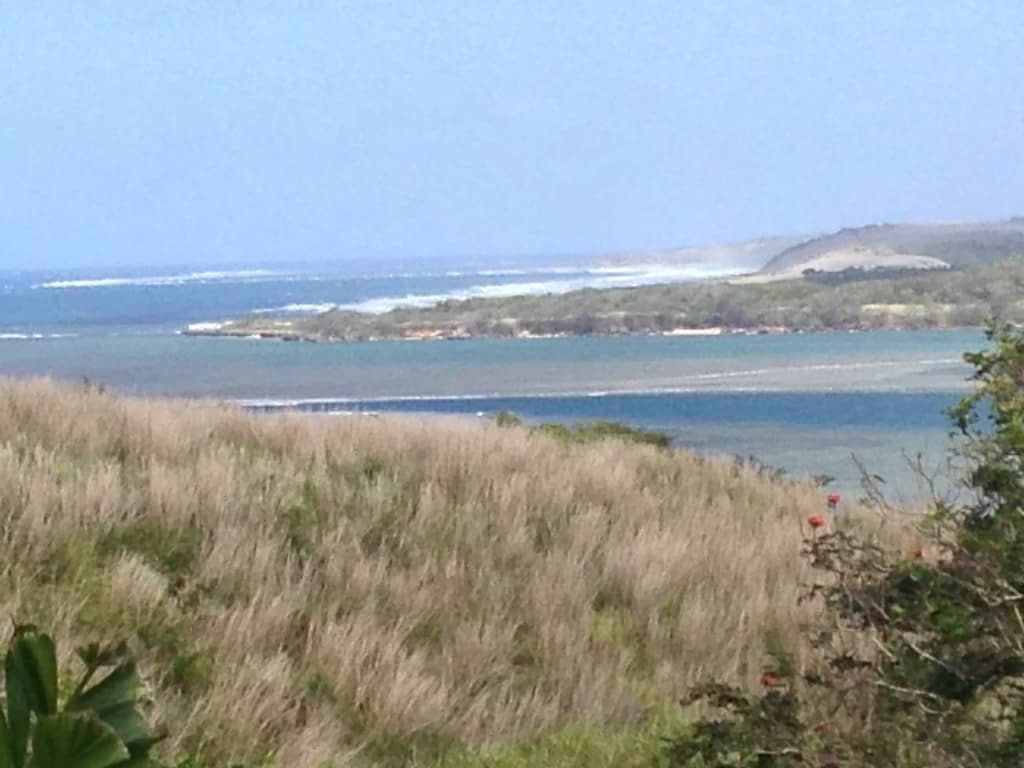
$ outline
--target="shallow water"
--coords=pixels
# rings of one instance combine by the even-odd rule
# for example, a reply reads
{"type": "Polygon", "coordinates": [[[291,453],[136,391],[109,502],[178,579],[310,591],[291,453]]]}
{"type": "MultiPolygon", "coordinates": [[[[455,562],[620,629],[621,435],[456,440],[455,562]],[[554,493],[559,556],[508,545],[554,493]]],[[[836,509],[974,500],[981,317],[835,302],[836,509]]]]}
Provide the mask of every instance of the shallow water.
{"type": "Polygon", "coordinates": [[[486,420],[501,410],[515,413],[529,423],[616,420],[670,434],[676,443],[708,455],[722,455],[745,460],[754,457],[768,470],[783,469],[794,475],[828,475],[835,478],[831,486],[846,493],[861,493],[862,466],[883,479],[882,486],[892,502],[918,501],[927,489],[911,463],[919,453],[928,472],[946,469],[943,459],[950,447],[949,422],[943,413],[959,396],[952,392],[711,392],[648,394],[612,394],[597,396],[568,396],[396,399],[348,401],[318,400],[287,404],[265,401],[249,406],[261,413],[294,407],[312,413],[368,414],[401,412],[454,414],[486,420]]]}
{"type": "MultiPolygon", "coordinates": [[[[856,488],[858,475],[850,456],[853,452],[902,492],[913,493],[902,452],[921,452],[936,462],[947,446],[947,422],[942,412],[966,386],[962,352],[983,344],[981,331],[834,333],[773,336],[637,337],[321,344],[187,337],[175,334],[187,322],[215,319],[271,306],[378,302],[402,295],[420,296],[509,291],[517,281],[537,283],[537,273],[488,272],[354,277],[315,275],[174,273],[125,277],[0,275],[0,374],[83,379],[135,394],[233,399],[258,409],[294,407],[317,411],[425,411],[476,415],[507,409],[533,420],[613,419],[671,432],[679,443],[705,452],[750,455],[794,473],[832,474],[846,492],[856,488]]],[[[565,272],[544,275],[552,280],[605,279],[565,272]]]]}
{"type": "Polygon", "coordinates": [[[318,344],[241,339],[196,338],[156,332],[127,331],[118,335],[0,340],[0,372],[20,375],[43,374],[64,378],[87,378],[126,391],[147,394],[257,399],[337,398],[342,399],[578,394],[669,391],[951,391],[961,388],[967,369],[959,360],[961,351],[981,344],[980,332],[924,332],[692,338],[639,337],[318,344]]]}

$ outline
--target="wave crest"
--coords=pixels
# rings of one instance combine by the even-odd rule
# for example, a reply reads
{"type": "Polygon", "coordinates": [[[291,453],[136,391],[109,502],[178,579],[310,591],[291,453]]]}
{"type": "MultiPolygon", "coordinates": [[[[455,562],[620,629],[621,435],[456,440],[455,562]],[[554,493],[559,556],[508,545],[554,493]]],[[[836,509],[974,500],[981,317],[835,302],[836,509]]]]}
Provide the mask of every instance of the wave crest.
{"type": "Polygon", "coordinates": [[[125,277],[108,277],[51,281],[33,285],[33,289],[72,289],[106,287],[139,286],[169,286],[193,283],[246,281],[284,277],[283,273],[259,269],[251,270],[223,271],[207,271],[168,275],[125,277]]]}

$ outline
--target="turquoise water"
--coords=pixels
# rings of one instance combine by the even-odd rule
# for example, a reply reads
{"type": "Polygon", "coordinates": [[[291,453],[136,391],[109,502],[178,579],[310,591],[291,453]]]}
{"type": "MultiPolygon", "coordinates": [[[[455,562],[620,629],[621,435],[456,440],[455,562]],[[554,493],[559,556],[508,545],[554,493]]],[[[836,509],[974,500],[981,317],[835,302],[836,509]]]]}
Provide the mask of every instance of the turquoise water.
{"type": "Polygon", "coordinates": [[[343,399],[575,394],[611,392],[772,391],[952,391],[961,387],[966,370],[959,360],[960,352],[981,344],[980,332],[916,332],[700,338],[637,337],[338,344],[287,343],[240,339],[193,338],[160,333],[0,340],[0,373],[23,375],[43,374],[70,379],[85,378],[133,393],[242,399],[343,399]]]}
{"type": "Polygon", "coordinates": [[[778,336],[637,337],[316,344],[187,337],[176,334],[186,322],[209,320],[264,308],[327,302],[368,306],[395,301],[395,297],[500,293],[605,277],[573,272],[539,273],[490,271],[419,276],[280,275],[247,272],[196,278],[194,273],[123,277],[0,275],[0,374],[83,379],[134,394],[232,399],[257,409],[299,408],[320,412],[383,411],[444,412],[476,417],[507,408],[531,420],[614,419],[671,432],[678,443],[708,453],[752,456],[795,473],[832,474],[846,491],[855,488],[858,476],[850,454],[856,454],[902,492],[913,493],[902,454],[921,452],[937,462],[947,447],[947,423],[942,411],[964,390],[967,371],[960,355],[983,344],[981,331],[834,333],[778,336]]]}

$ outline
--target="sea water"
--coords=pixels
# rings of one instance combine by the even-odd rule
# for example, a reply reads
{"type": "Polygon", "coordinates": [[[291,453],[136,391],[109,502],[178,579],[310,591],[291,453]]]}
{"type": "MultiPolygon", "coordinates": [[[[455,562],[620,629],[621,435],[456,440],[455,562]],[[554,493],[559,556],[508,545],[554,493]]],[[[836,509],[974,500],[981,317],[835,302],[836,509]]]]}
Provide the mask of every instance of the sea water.
{"type": "Polygon", "coordinates": [[[948,420],[942,412],[964,391],[967,371],[960,355],[984,343],[977,330],[698,337],[604,337],[328,344],[188,337],[179,333],[188,324],[271,310],[298,314],[336,305],[375,311],[399,304],[426,304],[443,298],[561,291],[584,285],[639,284],[665,278],[655,273],[543,266],[527,269],[454,269],[434,273],[351,274],[351,270],[248,269],[235,271],[173,270],[145,273],[0,273],[0,374],[90,381],[133,394],[229,399],[260,412],[289,408],[325,413],[428,412],[486,418],[503,409],[533,421],[617,420],[670,433],[678,444],[704,452],[756,459],[794,474],[829,474],[843,491],[855,491],[859,481],[858,461],[884,478],[897,496],[916,493],[907,459],[920,454],[934,467],[948,448],[948,420]]]}

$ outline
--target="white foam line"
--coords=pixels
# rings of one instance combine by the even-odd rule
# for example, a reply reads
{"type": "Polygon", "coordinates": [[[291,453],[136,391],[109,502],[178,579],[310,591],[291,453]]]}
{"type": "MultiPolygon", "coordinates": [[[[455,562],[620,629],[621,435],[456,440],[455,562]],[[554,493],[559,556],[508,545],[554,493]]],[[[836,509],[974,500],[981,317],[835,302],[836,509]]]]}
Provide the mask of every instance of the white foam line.
{"type": "Polygon", "coordinates": [[[710,389],[695,387],[631,388],[619,390],[587,392],[574,391],[553,393],[506,393],[451,395],[368,397],[358,398],[315,398],[290,400],[234,399],[225,401],[243,408],[294,409],[310,406],[357,406],[361,404],[399,404],[409,402],[468,402],[488,400],[537,400],[589,398],[609,398],[623,396],[719,395],[725,394],[944,394],[947,390],[903,389],[896,391],[865,388],[859,389],[811,389],[801,390],[782,387],[734,387],[710,389]]]}
{"type": "Polygon", "coordinates": [[[63,289],[132,286],[157,286],[178,285],[194,282],[220,282],[265,279],[318,282],[333,278],[346,281],[362,281],[403,278],[456,277],[470,277],[481,276],[490,277],[535,275],[611,274],[617,271],[632,272],[643,271],[644,268],[622,268],[550,267],[524,269],[493,269],[435,272],[411,272],[353,275],[349,276],[341,274],[328,276],[317,274],[300,274],[262,269],[249,269],[229,271],[212,270],[178,274],[125,277],[107,277],[55,280],[32,285],[32,289],[63,289]]]}
{"type": "Polygon", "coordinates": [[[439,293],[376,297],[357,302],[338,304],[328,302],[303,304],[299,303],[271,308],[260,308],[252,311],[259,314],[286,313],[321,313],[335,308],[372,314],[381,314],[397,308],[431,307],[445,301],[559,294],[589,288],[595,289],[637,286],[690,281],[738,274],[744,270],[733,267],[726,268],[701,266],[667,267],[660,265],[640,265],[631,267],[610,267],[578,268],[560,267],[529,269],[499,269],[470,272],[427,273],[423,274],[404,273],[388,277],[469,276],[499,276],[560,275],[564,279],[525,281],[476,285],[439,293]]]}
{"type": "Polygon", "coordinates": [[[0,333],[0,340],[36,340],[53,339],[78,338],[78,334],[60,333],[51,333],[47,334],[39,333],[26,333],[9,332],[5,333],[0,333]]]}
{"type": "Polygon", "coordinates": [[[709,380],[719,378],[729,378],[793,372],[850,370],[915,365],[931,366],[956,364],[963,362],[955,358],[948,359],[877,361],[870,361],[851,363],[827,363],[799,366],[786,366],[695,374],[685,378],[691,378],[697,380],[709,380]]]}
{"type": "Polygon", "coordinates": [[[128,277],[108,277],[51,281],[33,285],[33,289],[66,289],[125,286],[155,286],[178,285],[196,282],[224,282],[271,278],[282,278],[287,275],[267,270],[239,270],[235,271],[206,271],[183,274],[128,277]]]}
{"type": "Polygon", "coordinates": [[[443,293],[378,297],[359,302],[338,305],[340,309],[376,314],[383,313],[399,307],[430,307],[444,301],[558,294],[589,288],[594,289],[637,287],[638,286],[691,281],[737,274],[743,271],[737,268],[721,268],[691,267],[671,268],[656,266],[645,268],[598,268],[579,271],[580,276],[569,279],[476,285],[443,293]]]}
{"type": "MultiPolygon", "coordinates": [[[[705,387],[684,385],[667,387],[628,387],[608,390],[518,393],[493,393],[450,395],[418,395],[371,397],[308,398],[284,399],[237,399],[228,401],[241,407],[258,408],[299,408],[309,406],[353,405],[364,403],[392,403],[417,402],[576,398],[585,397],[600,398],[630,395],[715,394],[726,393],[778,393],[879,392],[877,388],[844,389],[840,388],[801,390],[783,386],[738,386],[709,389],[705,387]]],[[[912,361],[882,361],[841,364],[819,364],[803,366],[753,369],[696,374],[680,377],[681,381],[703,381],[761,375],[769,373],[832,370],[913,365],[929,365],[959,363],[956,359],[912,361]]],[[[924,389],[915,390],[899,389],[898,393],[933,392],[945,391],[924,389]]]]}
{"type": "Polygon", "coordinates": [[[337,307],[337,304],[326,302],[324,303],[293,303],[277,307],[267,308],[258,308],[249,311],[253,314],[275,314],[279,313],[302,314],[319,314],[328,311],[337,307]]]}

